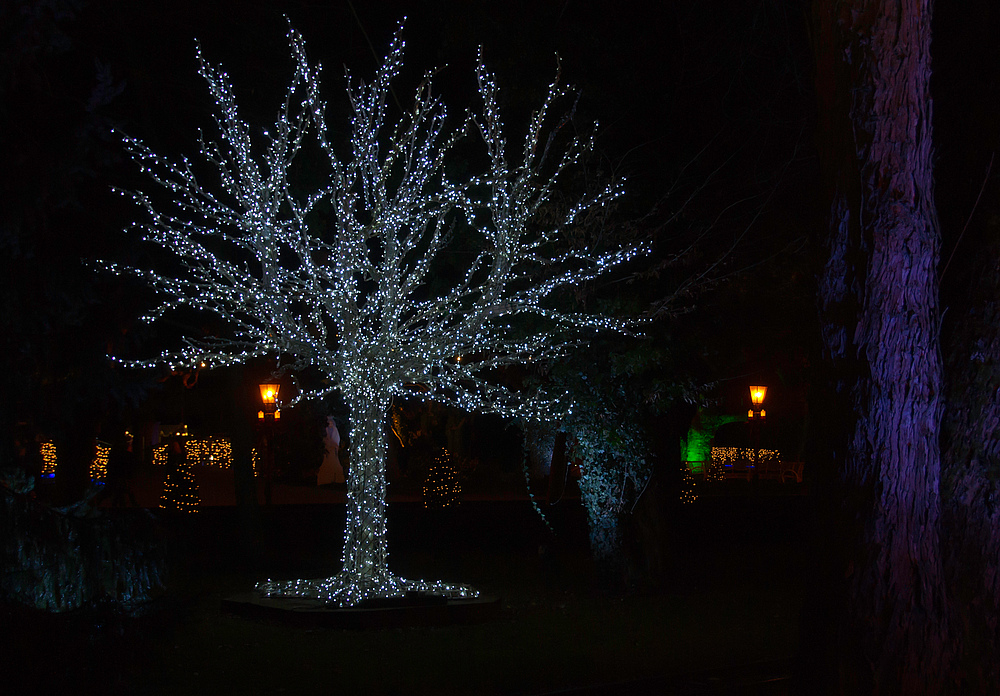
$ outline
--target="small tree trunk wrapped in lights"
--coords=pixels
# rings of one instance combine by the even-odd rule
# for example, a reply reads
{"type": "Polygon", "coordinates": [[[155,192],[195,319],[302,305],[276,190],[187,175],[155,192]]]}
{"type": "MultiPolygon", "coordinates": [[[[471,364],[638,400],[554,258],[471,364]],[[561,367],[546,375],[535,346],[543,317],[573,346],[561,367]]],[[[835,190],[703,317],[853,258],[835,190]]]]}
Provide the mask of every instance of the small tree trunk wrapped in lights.
{"type": "Polygon", "coordinates": [[[377,403],[365,409],[352,404],[352,414],[364,414],[355,417],[354,436],[352,443],[352,460],[370,464],[363,467],[352,467],[347,478],[348,509],[343,558],[343,571],[362,578],[380,579],[379,575],[387,569],[386,518],[386,460],[387,446],[384,434],[386,411],[377,403]]]}
{"type": "Polygon", "coordinates": [[[126,365],[212,368],[243,363],[260,356],[277,356],[280,370],[297,379],[300,401],[340,391],[350,407],[352,423],[347,515],[342,572],[332,578],[264,583],[258,589],[265,595],[311,597],[341,606],[418,591],[468,597],[475,592],[465,586],[404,580],[389,573],[386,540],[386,419],[391,400],[410,398],[450,405],[468,411],[539,420],[563,419],[572,409],[564,394],[554,399],[499,383],[496,376],[507,366],[559,358],[600,330],[628,330],[628,321],[559,310],[556,295],[602,275],[645,252],[639,245],[598,254],[585,249],[559,250],[564,233],[587,211],[621,195],[618,184],[582,196],[563,218],[548,225],[532,222],[571,168],[592,145],[592,135],[573,135],[566,119],[553,122],[553,105],[569,92],[555,80],[530,123],[522,148],[509,158],[499,114],[497,85],[480,61],[476,72],[483,109],[448,128],[445,107],[432,92],[429,73],[417,88],[412,108],[391,124],[387,118],[390,84],[401,68],[403,44],[399,31],[372,84],[348,87],[353,129],[348,146],[331,142],[319,89],[319,69],[307,61],[302,37],[290,29],[289,38],[296,70],[274,126],[263,130],[244,121],[225,72],[201,59],[201,71],[216,102],[221,142],[202,142],[201,152],[220,184],[204,185],[187,159],[172,161],[154,153],[136,139],[124,138],[134,158],[166,191],[177,207],[166,212],[145,193],[125,193],[146,209],[148,220],[135,225],[146,239],[175,254],[184,268],[176,275],[106,263],[111,272],[136,274],[165,298],[147,319],[154,320],[183,306],[218,316],[228,331],[214,336],[186,336],[183,349],[163,352],[156,360],[121,360],[126,365]],[[453,180],[445,166],[454,145],[471,134],[480,136],[487,160],[484,174],[453,180]],[[327,164],[327,180],[311,191],[289,181],[294,161],[304,149],[327,164]],[[445,255],[450,239],[457,234],[480,245],[470,256],[445,255]],[[458,281],[442,290],[430,281],[445,267],[458,281]],[[302,380],[318,376],[315,389],[302,380]],[[455,275],[454,264],[469,260],[455,275]]]}

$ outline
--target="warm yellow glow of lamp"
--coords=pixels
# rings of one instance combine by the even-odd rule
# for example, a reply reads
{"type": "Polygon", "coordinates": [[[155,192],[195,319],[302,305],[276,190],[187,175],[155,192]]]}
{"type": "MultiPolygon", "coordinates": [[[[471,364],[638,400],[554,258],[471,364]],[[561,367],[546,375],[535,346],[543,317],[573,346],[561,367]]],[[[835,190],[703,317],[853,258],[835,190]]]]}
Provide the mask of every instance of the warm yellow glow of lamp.
{"type": "Polygon", "coordinates": [[[747,415],[751,419],[755,417],[764,418],[766,411],[763,410],[763,404],[768,388],[762,385],[751,385],[749,388],[753,407],[747,415]]]}
{"type": "Polygon", "coordinates": [[[259,389],[264,408],[265,414],[274,414],[277,408],[276,401],[280,385],[272,382],[259,383],[259,389]]]}

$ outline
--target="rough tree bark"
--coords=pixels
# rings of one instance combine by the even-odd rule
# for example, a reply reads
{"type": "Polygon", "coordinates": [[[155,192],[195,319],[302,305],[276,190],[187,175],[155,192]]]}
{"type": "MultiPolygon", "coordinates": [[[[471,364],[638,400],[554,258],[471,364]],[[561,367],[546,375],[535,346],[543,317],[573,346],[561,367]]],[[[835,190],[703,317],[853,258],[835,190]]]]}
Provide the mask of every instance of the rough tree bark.
{"type": "Polygon", "coordinates": [[[941,512],[939,431],[942,407],[937,275],[939,232],[933,193],[930,80],[931,0],[818,0],[815,5],[819,139],[830,206],[819,292],[824,358],[831,377],[832,407],[838,408],[841,428],[830,441],[840,504],[838,520],[841,538],[835,578],[844,601],[835,614],[838,626],[832,643],[835,665],[828,691],[847,694],[940,693],[948,689],[949,657],[939,534],[941,512]]]}

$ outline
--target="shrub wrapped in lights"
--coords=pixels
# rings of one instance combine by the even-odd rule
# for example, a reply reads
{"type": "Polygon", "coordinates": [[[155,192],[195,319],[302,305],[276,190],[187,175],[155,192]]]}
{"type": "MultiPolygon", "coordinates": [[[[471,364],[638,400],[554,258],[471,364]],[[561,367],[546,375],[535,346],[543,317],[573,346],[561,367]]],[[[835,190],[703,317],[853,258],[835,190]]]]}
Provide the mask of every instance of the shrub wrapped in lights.
{"type": "Polygon", "coordinates": [[[452,462],[452,458],[446,449],[439,449],[429,466],[423,484],[424,508],[444,508],[460,503],[461,487],[459,479],[459,472],[452,462]]]}
{"type": "Polygon", "coordinates": [[[692,471],[687,466],[683,466],[681,474],[682,477],[680,489],[680,500],[682,503],[689,504],[696,502],[698,496],[696,489],[697,484],[692,471]]]}
{"type": "MultiPolygon", "coordinates": [[[[92,481],[103,483],[107,477],[107,469],[111,448],[106,443],[98,442],[95,451],[94,458],[89,467],[89,475],[92,481]]],[[[40,452],[42,460],[42,469],[40,474],[41,478],[54,478],[58,462],[56,445],[50,441],[40,443],[40,452]]]]}
{"type": "Polygon", "coordinates": [[[50,441],[40,443],[40,452],[43,463],[41,474],[42,478],[54,478],[58,461],[56,445],[50,441]]]}
{"type": "Polygon", "coordinates": [[[159,509],[171,512],[196,513],[201,501],[193,468],[195,463],[187,454],[187,450],[182,446],[179,452],[169,453],[169,446],[165,446],[167,453],[167,473],[163,491],[159,501],[159,509]]]}
{"type": "Polygon", "coordinates": [[[598,331],[628,329],[627,321],[556,309],[553,296],[602,275],[646,251],[637,246],[597,253],[584,249],[556,252],[557,242],[585,212],[613,200],[622,191],[616,183],[582,197],[558,220],[534,225],[535,214],[592,144],[593,135],[572,134],[552,113],[568,89],[553,81],[521,144],[509,153],[500,118],[498,86],[480,61],[476,70],[482,109],[448,124],[445,107],[432,90],[430,72],[416,89],[413,106],[390,123],[390,84],[402,67],[403,42],[398,31],[373,82],[347,88],[353,114],[349,144],[332,141],[319,88],[319,68],[308,62],[300,34],[288,31],[296,71],[274,125],[264,129],[243,120],[226,73],[199,56],[200,70],[215,100],[222,141],[202,143],[202,153],[221,185],[202,183],[188,159],[170,160],[153,152],[137,139],[124,138],[134,160],[164,188],[177,206],[165,211],[144,193],[126,193],[146,210],[147,221],[133,225],[145,239],[175,254],[185,269],[175,276],[106,262],[105,268],[141,278],[162,294],[163,302],[147,317],[151,322],[182,306],[218,315],[228,327],[227,335],[186,338],[184,347],[147,361],[121,361],[133,367],[212,368],[277,356],[279,372],[293,375],[302,399],[318,399],[340,390],[351,412],[347,517],[341,573],[329,578],[263,583],[257,589],[267,597],[306,597],[341,606],[418,591],[457,597],[476,596],[470,587],[400,578],[389,571],[386,538],[386,419],[392,399],[406,398],[442,403],[470,411],[541,420],[562,419],[572,408],[563,395],[551,399],[497,382],[497,372],[506,366],[561,357],[598,331]],[[475,135],[485,150],[485,172],[455,179],[446,165],[455,144],[475,135]],[[289,180],[297,154],[307,149],[327,163],[326,180],[311,190],[289,180]],[[431,281],[439,268],[465,262],[453,287],[437,288],[431,281]],[[458,233],[479,246],[469,257],[447,254],[449,240],[458,233]],[[300,377],[321,374],[313,389],[300,377]],[[323,225],[315,211],[325,206],[323,225]]]}
{"type": "Polygon", "coordinates": [[[739,464],[752,464],[755,460],[755,456],[759,462],[770,462],[781,463],[781,457],[780,452],[776,450],[764,449],[755,450],[751,448],[729,447],[712,447],[712,464],[718,469],[724,470],[739,464]]]}
{"type": "Polygon", "coordinates": [[[192,438],[186,441],[185,446],[188,458],[197,465],[226,469],[230,468],[232,464],[232,449],[230,441],[226,438],[217,436],[203,438],[192,438]]]}
{"type": "Polygon", "coordinates": [[[722,461],[714,458],[709,461],[706,469],[705,478],[705,482],[718,482],[724,480],[724,465],[722,461]]]}
{"type": "Polygon", "coordinates": [[[89,468],[90,477],[92,481],[103,483],[107,477],[107,472],[108,462],[111,450],[110,445],[102,442],[98,442],[96,447],[95,456],[89,468]]]}

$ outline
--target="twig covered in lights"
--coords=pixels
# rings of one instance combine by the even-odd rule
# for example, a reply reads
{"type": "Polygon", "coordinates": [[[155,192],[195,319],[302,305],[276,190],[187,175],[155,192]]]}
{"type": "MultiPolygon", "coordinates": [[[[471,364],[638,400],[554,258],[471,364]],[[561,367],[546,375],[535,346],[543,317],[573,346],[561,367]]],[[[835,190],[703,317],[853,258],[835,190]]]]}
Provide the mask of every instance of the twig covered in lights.
{"type": "Polygon", "coordinates": [[[146,220],[133,226],[144,238],[175,254],[184,271],[173,275],[106,262],[111,271],[138,276],[159,292],[164,301],[146,317],[151,322],[183,306],[215,314],[228,326],[224,336],[186,336],[184,347],[147,361],[120,361],[133,367],[209,368],[242,363],[261,356],[278,356],[280,372],[323,375],[322,386],[312,389],[301,383],[299,399],[315,399],[340,390],[349,406],[353,422],[342,572],[327,579],[264,583],[257,588],[266,596],[310,596],[341,607],[413,591],[465,597],[477,594],[466,586],[401,579],[388,571],[386,539],[386,419],[392,399],[406,397],[452,405],[470,411],[545,420],[559,419],[573,408],[564,395],[551,399],[502,384],[495,378],[500,368],[564,355],[599,330],[628,330],[626,320],[559,310],[555,295],[602,275],[646,252],[638,246],[597,253],[584,249],[559,250],[559,241],[585,211],[606,204],[622,193],[618,183],[581,197],[564,217],[546,226],[532,221],[593,142],[593,133],[573,135],[563,120],[554,124],[553,112],[568,90],[555,79],[531,121],[523,145],[509,152],[499,112],[499,89],[481,60],[476,69],[481,109],[451,123],[427,73],[415,91],[412,108],[394,120],[388,115],[390,84],[400,71],[404,45],[399,29],[373,82],[347,86],[353,114],[348,147],[334,141],[320,92],[320,68],[308,62],[302,36],[288,30],[295,72],[273,127],[259,129],[243,119],[227,74],[198,55],[201,71],[216,103],[220,142],[201,141],[201,152],[219,183],[213,186],[189,160],[160,157],[133,137],[124,142],[141,168],[166,189],[175,206],[166,210],[145,192],[122,192],[145,209],[146,220]],[[447,165],[457,143],[473,137],[483,143],[485,172],[456,179],[447,165]],[[449,241],[456,236],[479,241],[452,285],[437,291],[437,271],[464,258],[449,253],[449,241]],[[327,170],[323,183],[311,189],[289,180],[303,151],[321,155],[327,170]]]}

